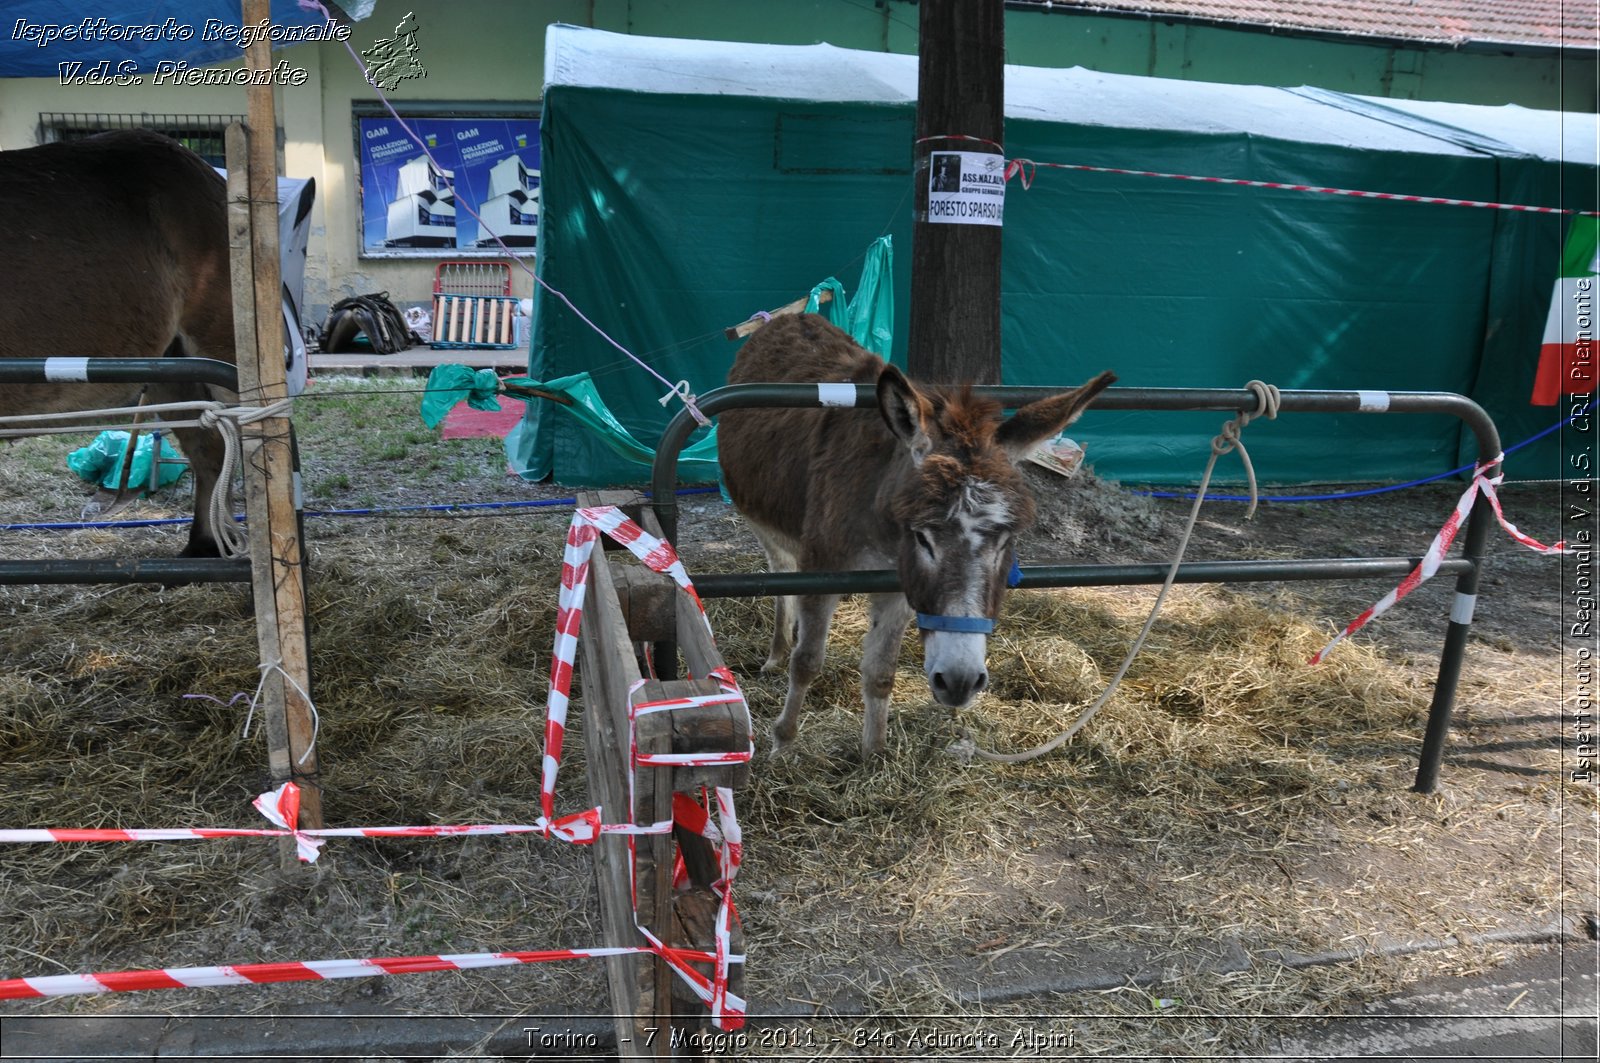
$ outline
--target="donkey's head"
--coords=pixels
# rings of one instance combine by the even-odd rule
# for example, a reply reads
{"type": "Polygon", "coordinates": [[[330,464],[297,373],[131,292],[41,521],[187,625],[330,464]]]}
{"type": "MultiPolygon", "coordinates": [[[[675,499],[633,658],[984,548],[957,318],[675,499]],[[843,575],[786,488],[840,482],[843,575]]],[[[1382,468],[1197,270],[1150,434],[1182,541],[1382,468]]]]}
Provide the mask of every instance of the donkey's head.
{"type": "Polygon", "coordinates": [[[889,514],[898,526],[898,571],[907,599],[915,611],[924,646],[924,668],[932,693],[942,705],[964,707],[987,687],[986,642],[997,617],[1013,563],[1015,536],[1034,521],[1035,505],[1016,463],[1034,446],[1074,421],[1098,394],[1117,379],[1105,371],[1078,389],[1031,403],[1003,421],[998,403],[975,397],[970,391],[920,390],[892,365],[885,365],[876,386],[881,414],[911,459],[885,486],[889,514]]]}

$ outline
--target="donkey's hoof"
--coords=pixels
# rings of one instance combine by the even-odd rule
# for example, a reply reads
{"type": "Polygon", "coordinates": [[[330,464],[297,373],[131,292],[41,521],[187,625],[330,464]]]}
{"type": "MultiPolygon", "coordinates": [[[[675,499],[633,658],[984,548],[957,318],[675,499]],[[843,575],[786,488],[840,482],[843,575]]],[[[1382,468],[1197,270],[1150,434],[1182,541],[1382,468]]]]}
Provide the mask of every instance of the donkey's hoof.
{"type": "Polygon", "coordinates": [[[760,672],[764,674],[769,674],[782,671],[786,668],[786,661],[785,657],[770,655],[760,667],[760,672]]]}

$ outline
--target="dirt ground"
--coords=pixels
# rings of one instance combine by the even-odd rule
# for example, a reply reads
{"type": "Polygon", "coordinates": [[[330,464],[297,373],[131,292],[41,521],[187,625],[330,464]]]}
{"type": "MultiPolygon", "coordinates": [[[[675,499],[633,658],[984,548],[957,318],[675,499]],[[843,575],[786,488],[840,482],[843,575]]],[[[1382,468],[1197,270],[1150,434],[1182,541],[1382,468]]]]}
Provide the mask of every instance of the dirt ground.
{"type": "MultiPolygon", "coordinates": [[[[745,992],[768,1027],[824,1036],[765,1054],[875,1058],[941,1045],[951,1055],[1075,1056],[1043,1034],[1070,1030],[1074,1054],[1227,1055],[1263,1044],[1284,1021],[1343,1012],[1411,980],[1502,964],[1527,941],[1588,934],[1596,924],[1594,785],[1570,780],[1576,762],[1560,651],[1570,570],[1494,531],[1439,791],[1410,790],[1454,581],[1441,576],[1338,650],[1325,679],[1303,660],[1394,580],[1179,587],[1119,698],[1066,749],[1026,767],[958,763],[944,751],[961,728],[1010,749],[1049,737],[1100,691],[1145,615],[1154,587],[1015,592],[990,650],[996,693],[954,721],[927,698],[912,641],[902,661],[885,764],[859,763],[855,660],[862,609],[845,604],[795,759],[759,761],[740,808],[747,842],[737,893],[749,953],[745,992]],[[982,1044],[977,1032],[1034,1036],[1008,1052],[982,1044]]],[[[331,820],[341,825],[527,821],[537,814],[540,729],[565,510],[560,506],[509,517],[312,518],[314,665],[331,820]]],[[[270,845],[17,846],[0,853],[0,976],[301,959],[582,946],[598,940],[588,853],[524,838],[336,843],[316,870],[280,871],[270,845]]],[[[4,827],[252,825],[265,759],[228,697],[254,687],[255,645],[245,591],[217,588],[0,587],[0,745],[9,766],[0,790],[4,827]]],[[[0,1003],[0,1015],[366,1014],[388,1016],[581,1016],[605,1010],[599,965],[577,962],[505,970],[0,1003]]],[[[1250,522],[1237,502],[1206,506],[1188,559],[1420,555],[1463,489],[1453,482],[1347,501],[1266,503],[1250,522]]],[[[1023,563],[1169,561],[1188,507],[1087,478],[1067,484],[1040,473],[1041,526],[1022,546],[1023,563]]],[[[711,602],[713,626],[755,714],[760,753],[784,693],[781,675],[762,675],[768,604],[711,602]]],[[[559,499],[567,491],[499,476],[495,440],[454,444],[481,471],[467,483],[363,482],[367,502],[559,499]]],[[[756,547],[730,509],[713,495],[685,498],[682,547],[690,573],[755,568],[756,547]]],[[[175,553],[183,531],[5,532],[3,556],[175,553]]],[[[0,519],[37,520],[41,498],[75,513],[82,487],[31,471],[0,486],[0,519]]],[[[1504,487],[1508,517],[1546,542],[1561,533],[1560,484],[1504,487]]],[[[581,740],[563,770],[563,812],[583,808],[581,740]]],[[[308,481],[346,464],[346,454],[306,451],[308,481]]],[[[143,515],[182,510],[181,498],[139,503],[143,515]]]]}

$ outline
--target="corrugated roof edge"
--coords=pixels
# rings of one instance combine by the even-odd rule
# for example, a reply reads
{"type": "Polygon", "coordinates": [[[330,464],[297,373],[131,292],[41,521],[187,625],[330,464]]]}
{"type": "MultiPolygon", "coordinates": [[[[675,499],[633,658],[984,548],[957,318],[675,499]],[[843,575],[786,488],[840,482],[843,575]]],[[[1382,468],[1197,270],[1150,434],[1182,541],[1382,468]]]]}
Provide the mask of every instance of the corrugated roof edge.
{"type": "Polygon", "coordinates": [[[1052,3],[1047,0],[1003,0],[1007,8],[1056,15],[1089,15],[1138,21],[1155,21],[1204,26],[1244,32],[1392,48],[1404,48],[1473,53],[1503,54],[1530,57],[1566,55],[1600,55],[1600,38],[1589,47],[1561,42],[1516,41],[1487,38],[1456,38],[1373,34],[1239,20],[1164,11],[1143,11],[1101,5],[1052,3]]]}

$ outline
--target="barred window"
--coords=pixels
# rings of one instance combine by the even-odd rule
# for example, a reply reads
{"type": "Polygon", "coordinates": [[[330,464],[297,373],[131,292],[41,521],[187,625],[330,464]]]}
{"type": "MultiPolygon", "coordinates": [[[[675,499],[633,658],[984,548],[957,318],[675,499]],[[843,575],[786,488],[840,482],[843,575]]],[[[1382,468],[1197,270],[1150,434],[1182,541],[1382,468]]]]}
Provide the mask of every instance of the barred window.
{"type": "Polygon", "coordinates": [[[245,115],[70,113],[41,113],[39,121],[40,143],[74,140],[106,131],[129,129],[147,129],[169,136],[217,167],[225,166],[224,136],[226,127],[233,121],[245,121],[245,115]]]}

